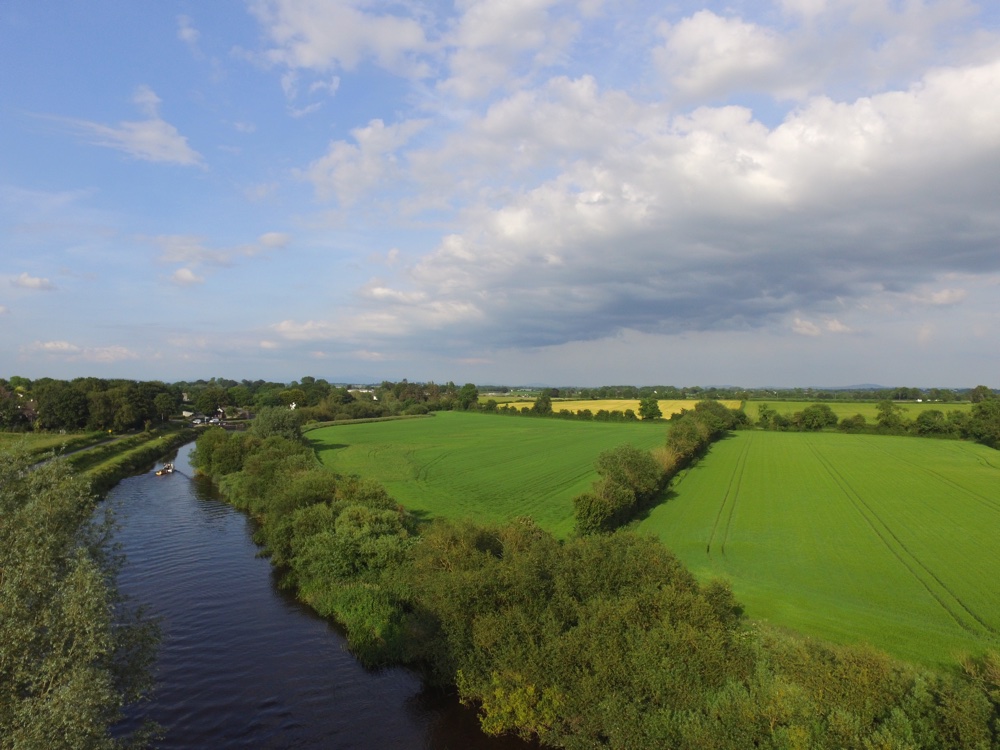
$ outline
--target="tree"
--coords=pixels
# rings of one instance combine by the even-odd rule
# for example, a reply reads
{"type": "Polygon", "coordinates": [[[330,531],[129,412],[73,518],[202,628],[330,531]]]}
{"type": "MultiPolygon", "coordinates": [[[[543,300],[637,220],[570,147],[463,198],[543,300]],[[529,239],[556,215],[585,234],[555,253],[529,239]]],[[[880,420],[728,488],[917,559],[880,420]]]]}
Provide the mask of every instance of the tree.
{"type": "Polygon", "coordinates": [[[838,429],[844,432],[851,433],[863,432],[867,425],[866,418],[861,414],[856,414],[852,416],[846,416],[841,419],[838,425],[838,429]]]}
{"type": "Polygon", "coordinates": [[[919,434],[924,435],[946,433],[950,429],[943,412],[939,410],[928,410],[919,414],[914,421],[914,426],[919,434]]]}
{"type": "Polygon", "coordinates": [[[15,430],[29,426],[22,412],[20,401],[24,400],[19,394],[8,389],[0,385],[0,429],[5,430],[15,430]]]}
{"type": "Polygon", "coordinates": [[[800,429],[808,431],[819,431],[826,427],[837,425],[837,416],[828,404],[812,404],[796,414],[794,420],[800,429]]]}
{"type": "Polygon", "coordinates": [[[551,397],[546,391],[540,395],[535,401],[531,408],[531,413],[542,416],[550,416],[553,412],[551,397]]]}
{"type": "Polygon", "coordinates": [[[162,421],[167,421],[171,415],[175,412],[179,405],[179,400],[173,395],[167,392],[161,392],[154,397],[154,406],[162,421]]]}
{"type": "Polygon", "coordinates": [[[57,429],[76,430],[81,428],[86,424],[88,415],[88,406],[86,396],[65,381],[50,381],[37,390],[36,397],[38,408],[39,421],[42,427],[48,429],[57,429]]]}
{"type": "Polygon", "coordinates": [[[652,420],[662,418],[662,412],[659,406],[656,396],[648,396],[640,401],[639,408],[639,416],[644,420],[652,420]]]}
{"type": "Polygon", "coordinates": [[[463,410],[467,410],[474,407],[478,400],[478,390],[474,383],[467,383],[459,390],[457,399],[459,408],[463,410]]]}
{"type": "Polygon", "coordinates": [[[292,440],[298,440],[301,434],[299,417],[293,410],[283,407],[266,407],[259,410],[251,426],[251,432],[262,440],[275,435],[292,440]]]}
{"type": "Polygon", "coordinates": [[[879,402],[876,407],[877,413],[877,423],[880,428],[884,430],[891,431],[896,430],[902,427],[902,414],[904,409],[891,401],[887,399],[879,402]]]}
{"type": "Polygon", "coordinates": [[[991,389],[984,385],[978,385],[970,391],[969,398],[972,403],[976,404],[993,397],[991,389]]]}
{"type": "Polygon", "coordinates": [[[758,418],[757,425],[764,429],[771,429],[774,419],[779,416],[778,412],[767,404],[763,402],[758,409],[758,418]]]}
{"type": "Polygon", "coordinates": [[[203,414],[215,414],[218,409],[229,405],[229,395],[228,391],[218,386],[208,386],[201,391],[195,398],[195,406],[197,410],[203,414]]]}
{"type": "Polygon", "coordinates": [[[974,404],[969,418],[968,429],[973,438],[982,443],[994,448],[1000,448],[1000,399],[990,398],[974,404]]]}
{"type": "Polygon", "coordinates": [[[122,707],[140,698],[151,685],[151,666],[156,644],[156,626],[130,610],[114,585],[115,560],[101,544],[108,527],[90,523],[93,504],[87,479],[73,475],[65,461],[56,458],[31,469],[32,459],[22,450],[0,453],[0,581],[0,748],[41,748],[50,747],[115,748],[123,744],[109,735],[109,727],[122,717],[122,707]]]}

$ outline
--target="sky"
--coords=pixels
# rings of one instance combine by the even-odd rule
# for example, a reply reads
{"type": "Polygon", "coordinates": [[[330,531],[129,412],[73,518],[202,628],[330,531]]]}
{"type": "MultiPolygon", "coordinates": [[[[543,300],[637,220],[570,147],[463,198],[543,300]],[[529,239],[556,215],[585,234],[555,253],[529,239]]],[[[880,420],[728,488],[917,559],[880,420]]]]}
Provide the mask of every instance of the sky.
{"type": "Polygon", "coordinates": [[[212,0],[3,1],[0,5],[0,376],[182,380],[216,377],[287,382],[307,375],[337,382],[395,380],[553,385],[648,384],[836,387],[864,383],[926,387],[1000,386],[1000,2],[964,0],[794,0],[711,2],[620,0],[212,0]]]}

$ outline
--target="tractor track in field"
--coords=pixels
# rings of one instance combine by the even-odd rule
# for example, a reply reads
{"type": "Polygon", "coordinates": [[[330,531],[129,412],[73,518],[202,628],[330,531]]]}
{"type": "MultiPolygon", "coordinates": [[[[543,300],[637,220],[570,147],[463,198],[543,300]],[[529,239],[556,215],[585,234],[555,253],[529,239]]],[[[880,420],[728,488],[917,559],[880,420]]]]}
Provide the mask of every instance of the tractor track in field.
{"type": "MultiPolygon", "coordinates": [[[[993,511],[1000,512],[1000,502],[992,498],[981,494],[958,483],[937,471],[919,463],[898,456],[879,445],[872,445],[877,449],[895,460],[915,467],[922,472],[933,477],[975,500],[993,511]]],[[[992,466],[986,459],[980,459],[992,468],[998,468],[992,466]]]]}
{"type": "Polygon", "coordinates": [[[427,482],[430,469],[443,461],[451,455],[451,451],[445,451],[438,456],[418,467],[414,479],[419,482],[427,482]]]}
{"type": "Polygon", "coordinates": [[[988,634],[995,637],[998,632],[972,610],[931,570],[915,555],[909,549],[840,473],[827,458],[826,459],[811,441],[808,446],[820,464],[824,467],[831,477],[886,548],[908,571],[921,586],[928,592],[962,629],[976,636],[982,636],[982,632],[968,623],[965,618],[955,611],[955,605],[988,634]],[[917,567],[921,570],[938,585],[954,603],[950,605],[944,596],[938,592],[919,574],[917,567]],[[891,537],[898,549],[889,541],[891,537]],[[908,562],[907,557],[913,562],[908,562]]]}
{"type": "Polygon", "coordinates": [[[715,518],[706,547],[706,554],[711,555],[711,547],[716,535],[721,519],[728,505],[720,549],[721,554],[725,556],[725,545],[728,538],[733,516],[747,461],[751,440],[749,433],[730,479],[724,496],[715,518]]]}

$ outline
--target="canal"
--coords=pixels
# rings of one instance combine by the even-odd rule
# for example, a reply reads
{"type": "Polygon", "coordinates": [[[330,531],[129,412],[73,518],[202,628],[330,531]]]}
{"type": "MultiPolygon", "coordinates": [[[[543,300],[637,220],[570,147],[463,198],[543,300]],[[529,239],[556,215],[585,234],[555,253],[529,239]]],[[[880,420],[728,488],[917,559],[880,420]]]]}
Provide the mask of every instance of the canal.
{"type": "Polygon", "coordinates": [[[165,730],[157,748],[401,748],[510,750],[529,746],[513,738],[491,738],[480,732],[474,711],[461,706],[454,697],[424,689],[418,676],[404,669],[367,671],[346,650],[345,641],[337,630],[278,587],[269,560],[259,557],[248,518],[217,499],[211,483],[195,474],[188,461],[193,444],[179,449],[175,474],[157,477],[151,472],[124,480],[108,496],[119,526],[115,537],[127,559],[118,581],[123,592],[160,620],[163,634],[156,669],[156,688],[151,700],[130,710],[122,728],[127,730],[150,718],[165,730]]]}

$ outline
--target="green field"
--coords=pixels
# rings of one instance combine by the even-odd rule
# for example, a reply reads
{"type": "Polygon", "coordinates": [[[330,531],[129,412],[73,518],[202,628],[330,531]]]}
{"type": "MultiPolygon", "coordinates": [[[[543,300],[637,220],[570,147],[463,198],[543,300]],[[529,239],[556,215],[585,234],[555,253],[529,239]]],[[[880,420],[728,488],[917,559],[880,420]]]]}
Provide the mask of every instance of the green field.
{"type": "Polygon", "coordinates": [[[1000,452],[970,443],[899,437],[757,432],[742,432],[720,442],[673,488],[676,494],[639,524],[640,530],[657,534],[699,577],[727,577],[750,616],[840,642],[866,641],[905,658],[926,663],[953,663],[956,654],[1000,647],[1000,472],[1000,452]]]}
{"type": "Polygon", "coordinates": [[[31,432],[23,433],[0,432],[0,449],[6,448],[23,443],[26,449],[32,453],[54,450],[58,451],[65,446],[70,449],[83,445],[92,444],[108,438],[107,436],[99,432],[61,434],[48,432],[38,433],[31,432]]]}
{"type": "MultiPolygon", "coordinates": [[[[815,403],[823,403],[829,406],[839,419],[860,414],[870,423],[875,423],[877,416],[877,402],[873,401],[854,402],[846,401],[769,401],[763,399],[758,401],[749,401],[744,404],[744,411],[752,421],[757,422],[760,407],[765,404],[782,415],[789,416],[815,403]]],[[[906,419],[912,420],[925,411],[936,410],[946,413],[953,410],[967,412],[971,410],[971,402],[896,402],[903,410],[902,416],[906,419]]]]}
{"type": "Polygon", "coordinates": [[[378,423],[338,425],[312,431],[306,434],[324,465],[341,474],[355,474],[381,482],[406,508],[429,515],[453,518],[466,517],[481,521],[502,521],[526,514],[557,535],[565,536],[573,529],[572,498],[589,489],[596,476],[593,463],[601,451],[628,443],[647,449],[664,444],[668,428],[661,423],[598,423],[443,411],[432,418],[378,423]]]}

